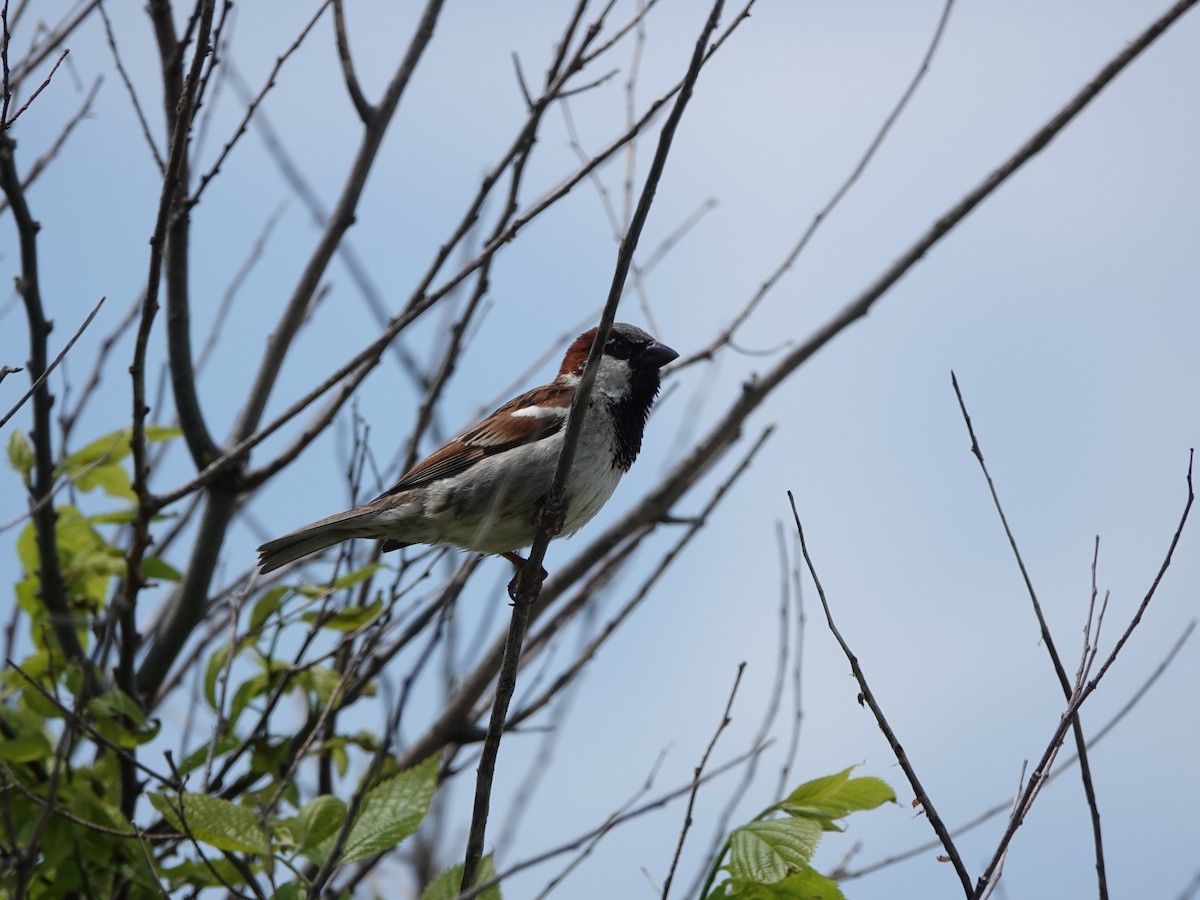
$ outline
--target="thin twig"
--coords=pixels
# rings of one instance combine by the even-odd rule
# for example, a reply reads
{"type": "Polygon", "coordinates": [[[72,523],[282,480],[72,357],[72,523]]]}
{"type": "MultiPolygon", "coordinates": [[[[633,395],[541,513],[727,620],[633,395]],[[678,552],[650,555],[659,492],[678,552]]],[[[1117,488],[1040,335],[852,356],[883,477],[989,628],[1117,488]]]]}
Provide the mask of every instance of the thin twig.
{"type": "Polygon", "coordinates": [[[242,118],[231,137],[226,142],[213,164],[206,173],[202,175],[188,200],[188,207],[195,206],[199,201],[206,187],[219,172],[225,160],[239,140],[245,133],[252,118],[270,90],[274,87],[279,73],[285,63],[298,49],[333,0],[324,0],[288,48],[278,56],[263,86],[259,92],[247,106],[242,118]]]}
{"type": "Polygon", "coordinates": [[[1170,565],[1186,524],[1195,498],[1193,480],[1194,448],[1190,453],[1186,478],[1187,496],[1183,511],[1159,568],[1151,584],[1127,626],[1096,675],[1078,690],[1074,692],[1058,725],[1051,737],[1040,761],[1030,778],[1018,808],[1019,814],[1009,825],[997,846],[991,861],[979,880],[977,890],[982,891],[990,881],[1031,802],[1046,781],[1046,774],[1062,741],[1074,715],[1095,690],[1141,621],[1170,565]]]}
{"type": "MultiPolygon", "coordinates": [[[[56,139],[50,146],[30,167],[22,181],[22,189],[28,190],[45,168],[54,160],[77,125],[87,117],[103,82],[102,76],[98,76],[94,81],[78,111],[67,122],[56,139]]],[[[0,212],[5,211],[10,203],[6,196],[0,199],[0,212]]]]}
{"type": "MultiPolygon", "coordinates": [[[[460,893],[456,900],[470,900],[514,875],[561,855],[572,852],[621,825],[664,807],[673,801],[691,793],[693,786],[691,782],[644,804],[615,817],[559,846],[552,848],[526,860],[515,863],[507,869],[498,873],[496,877],[480,883],[460,893]]],[[[705,785],[727,772],[739,767],[748,760],[760,755],[769,745],[756,747],[720,766],[702,778],[701,785],[705,785]]]]}
{"type": "Polygon", "coordinates": [[[850,174],[815,216],[811,223],[777,268],[763,282],[726,328],[705,348],[675,363],[673,368],[680,369],[697,361],[711,359],[718,349],[732,342],[735,334],[786,273],[790,270],[818,230],[861,176],[883,143],[923,80],[931,64],[941,40],[955,0],[947,0],[921,63],[898,101],[878,130],[850,174]]]}
{"type": "Polygon", "coordinates": [[[90,324],[107,298],[101,297],[74,334],[55,358],[34,382],[24,395],[17,402],[0,420],[0,429],[4,426],[21,407],[41,386],[49,376],[65,357],[76,341],[90,324]]]}
{"type": "MultiPolygon", "coordinates": [[[[11,119],[0,121],[0,131],[10,130],[20,116],[29,108],[32,103],[49,85],[58,69],[69,53],[69,49],[64,49],[52,67],[50,72],[42,82],[25,101],[22,105],[13,115],[11,119]]],[[[7,32],[4,38],[7,44],[7,32]]]]}
{"type": "Polygon", "coordinates": [[[130,98],[134,111],[151,154],[160,173],[165,174],[166,165],[156,143],[132,82],[123,64],[118,48],[112,25],[102,1],[98,8],[104,27],[107,41],[112,53],[115,66],[130,98]]]}
{"type": "MultiPolygon", "coordinates": [[[[1169,667],[1197,626],[1196,620],[1191,620],[1156,667],[1122,706],[1095,734],[1088,743],[1088,748],[1093,749],[1131,712],[1169,667]]],[[[940,847],[937,839],[884,858],[854,870],[838,873],[837,880],[850,880],[869,875],[900,862],[923,855],[940,847]]],[[[1012,808],[1012,801],[1004,801],[993,806],[952,830],[952,835],[956,837],[969,831],[1012,808]]],[[[1078,755],[1073,755],[1054,768],[1045,780],[1050,782],[1065,774],[1078,759],[1078,755]]]]}
{"type": "Polygon", "coordinates": [[[736,676],[720,722],[694,771],[692,786],[687,805],[684,820],[668,872],[663,884],[661,896],[666,900],[679,862],[686,836],[693,822],[693,811],[704,770],[720,736],[732,721],[731,714],[733,704],[746,664],[743,660],[738,666],[736,676]]]}
{"type": "Polygon", "coordinates": [[[536,524],[536,537],[518,579],[513,608],[513,617],[498,680],[495,702],[479,765],[474,808],[460,890],[467,891],[474,883],[476,870],[482,855],[496,759],[510,701],[516,685],[516,673],[531,606],[540,592],[539,575],[551,534],[551,526],[563,513],[566,479],[574,459],[590,394],[637,244],[648,215],[675,133],[700,72],[708,42],[719,21],[724,0],[716,0],[698,40],[683,84],[671,113],[663,127],[655,157],[649,171],[640,201],[620,250],[607,302],[584,370],[575,392],[549,497],[539,514],[536,524]]]}
{"type": "Polygon", "coordinates": [[[535,900],[544,900],[554,892],[560,884],[594,852],[603,838],[609,834],[613,825],[619,821],[620,817],[630,811],[652,789],[654,780],[666,756],[666,750],[660,752],[642,786],[624,803],[605,820],[606,828],[597,831],[568,864],[550,880],[536,896],[535,900]]]}
{"type": "MultiPolygon", "coordinates": [[[[15,88],[39,65],[66,40],[99,5],[102,0],[87,0],[70,19],[65,21],[60,25],[48,31],[43,42],[34,46],[23,60],[12,72],[9,81],[9,88],[15,88]]],[[[7,108],[3,112],[7,115],[7,108]]]]}
{"type": "Polygon", "coordinates": [[[962,883],[967,898],[974,897],[970,877],[950,834],[920,781],[912,765],[871,690],[857,658],[835,625],[827,598],[809,553],[802,526],[792,493],[787,491],[798,535],[802,554],[817,591],[830,630],[846,656],[861,692],[861,699],[867,703],[921,805],[962,883]]]}
{"type": "MultiPolygon", "coordinates": [[[[15,141],[0,127],[0,188],[9,199],[18,238],[21,266],[17,287],[25,308],[28,327],[30,352],[28,364],[29,375],[34,386],[32,442],[34,451],[34,468],[29,490],[31,505],[37,507],[34,517],[37,550],[40,599],[46,607],[54,634],[68,660],[81,661],[85,653],[76,633],[75,616],[70,608],[58,553],[55,510],[48,500],[54,491],[55,473],[52,454],[51,411],[53,400],[43,375],[47,369],[47,342],[52,325],[46,318],[41,296],[37,238],[38,226],[29,208],[15,162],[15,141]]],[[[6,95],[8,88],[7,55],[3,61],[6,95]]]]}
{"type": "MultiPolygon", "coordinates": [[[[546,705],[569,684],[575,681],[580,671],[592,660],[599,650],[645,599],[694,538],[708,525],[711,516],[736,483],[745,473],[756,456],[774,432],[774,426],[768,426],[730,473],[713,492],[703,509],[690,519],[684,532],[662,556],[652,572],[645,578],[627,602],[603,626],[576,655],[576,659],[538,696],[530,701],[508,719],[509,728],[525,721],[546,705]]],[[[533,651],[548,643],[549,633],[558,632],[562,617],[535,635],[526,644],[526,653],[533,651]]],[[[623,562],[635,547],[632,540],[619,558],[623,562]]],[[[766,734],[760,734],[755,744],[762,744],[766,739],[766,734]]],[[[611,580],[612,570],[604,573],[603,580],[611,580]]],[[[593,592],[589,589],[583,592],[585,597],[593,592]]]]}
{"type": "Polygon", "coordinates": [[[343,79],[352,102],[362,122],[367,125],[376,112],[363,93],[355,72],[351,55],[344,17],[343,0],[333,0],[333,13],[336,45],[339,59],[343,74],[343,79]]]}
{"type": "MultiPolygon", "coordinates": [[[[971,442],[971,451],[976,458],[984,475],[995,508],[1021,575],[1038,623],[1041,639],[1049,655],[1065,698],[1070,702],[1075,689],[1065,670],[1028,571],[1004,511],[994,482],[988,469],[960,388],[955,373],[951,371],[951,381],[971,442]]],[[[1076,715],[1072,722],[1072,730],[1079,761],[1081,779],[1091,818],[1099,900],[1107,900],[1108,894],[1099,811],[1087,751],[1087,744],[1080,719],[1076,715]]],[[[1095,598],[1095,562],[1093,562],[1093,605],[1095,598]]],[[[1085,658],[1088,644],[1087,632],[1085,632],[1085,658]]]]}
{"type": "MultiPolygon", "coordinates": [[[[782,521],[776,521],[776,532],[781,572],[778,637],[779,643],[776,655],[776,670],[769,699],[752,744],[759,744],[766,740],[778,714],[785,685],[789,652],[789,617],[791,594],[798,591],[798,571],[793,567],[789,568],[788,547],[782,521]]],[[[721,848],[730,829],[730,822],[734,813],[747,794],[757,772],[757,759],[746,767],[739,782],[728,795],[712,830],[712,840],[704,859],[714,859],[721,848]]],[[[798,719],[793,716],[790,751],[785,754],[783,770],[780,774],[780,784],[772,796],[785,797],[786,772],[795,754],[795,743],[798,739],[798,719]]],[[[687,896],[697,896],[706,873],[701,870],[696,873],[696,881],[687,892],[687,896]]],[[[798,675],[800,647],[798,643],[793,673],[798,675]]]]}

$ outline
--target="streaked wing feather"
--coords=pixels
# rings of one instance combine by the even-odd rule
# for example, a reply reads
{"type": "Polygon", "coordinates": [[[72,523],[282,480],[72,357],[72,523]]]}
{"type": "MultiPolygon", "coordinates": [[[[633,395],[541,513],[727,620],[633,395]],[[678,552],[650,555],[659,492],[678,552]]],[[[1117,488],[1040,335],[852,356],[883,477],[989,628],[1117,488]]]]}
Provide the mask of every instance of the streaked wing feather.
{"type": "Polygon", "coordinates": [[[532,390],[509,401],[476,426],[444,445],[404,474],[397,483],[377,499],[381,499],[446,478],[460,474],[482,459],[550,436],[562,429],[573,386],[555,384],[532,390]],[[544,416],[520,415],[517,411],[534,405],[552,408],[563,412],[544,416]]]}

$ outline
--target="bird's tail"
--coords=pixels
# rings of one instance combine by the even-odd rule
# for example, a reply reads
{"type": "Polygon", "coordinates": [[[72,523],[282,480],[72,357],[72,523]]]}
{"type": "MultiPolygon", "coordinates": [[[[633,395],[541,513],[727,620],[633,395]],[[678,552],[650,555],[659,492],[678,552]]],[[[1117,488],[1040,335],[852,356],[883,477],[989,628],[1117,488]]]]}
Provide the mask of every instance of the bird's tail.
{"type": "Polygon", "coordinates": [[[258,548],[260,573],[266,574],[294,561],[356,537],[381,537],[374,521],[377,511],[359,508],[347,511],[310,524],[293,532],[266,543],[258,548]]]}

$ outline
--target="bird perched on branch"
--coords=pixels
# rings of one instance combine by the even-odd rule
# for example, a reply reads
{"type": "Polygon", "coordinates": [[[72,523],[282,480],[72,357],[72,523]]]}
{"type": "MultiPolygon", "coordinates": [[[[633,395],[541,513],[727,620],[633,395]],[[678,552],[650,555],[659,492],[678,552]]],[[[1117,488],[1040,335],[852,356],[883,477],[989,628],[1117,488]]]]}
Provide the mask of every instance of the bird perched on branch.
{"type": "MultiPolygon", "coordinates": [[[[555,381],[515,397],[472,428],[445,444],[402,476],[394,486],[373,501],[313,523],[258,547],[260,572],[266,573],[346,540],[362,538],[382,540],[384,552],[415,544],[451,545],[468,550],[504,556],[519,569],[525,560],[514,551],[532,544],[536,533],[532,520],[548,496],[563,443],[569,411],[597,330],[593,328],[581,335],[569,346],[555,381]]],[[[564,517],[558,535],[572,535],[599,511],[639,453],[646,419],[660,386],[660,369],[679,355],[635,326],[618,323],[611,328],[589,400],[575,457],[566,484],[564,517]]]]}

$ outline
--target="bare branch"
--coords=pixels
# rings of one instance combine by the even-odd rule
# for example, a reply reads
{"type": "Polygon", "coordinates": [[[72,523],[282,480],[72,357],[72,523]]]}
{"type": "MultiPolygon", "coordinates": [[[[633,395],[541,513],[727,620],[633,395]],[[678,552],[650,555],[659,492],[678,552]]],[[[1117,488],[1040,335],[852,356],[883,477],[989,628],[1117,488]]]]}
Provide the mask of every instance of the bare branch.
{"type": "Polygon", "coordinates": [[[849,176],[837,189],[781,263],[767,278],[724,330],[708,346],[675,364],[676,370],[701,360],[711,359],[714,353],[723,346],[732,342],[736,333],[780,280],[793,266],[819,228],[862,175],[919,86],[928,70],[939,45],[955,0],[947,0],[925,54],[916,72],[897,103],[883,123],[849,176]]]}
{"type": "Polygon", "coordinates": [[[100,4],[102,0],[86,0],[76,11],[73,16],[47,32],[42,42],[32,48],[26,57],[11,73],[9,87],[14,89],[38,66],[54,52],[86,19],[100,4]]]}
{"type": "Polygon", "coordinates": [[[100,348],[96,353],[90,375],[79,393],[79,397],[73,408],[60,414],[60,424],[64,446],[67,445],[70,435],[83,410],[87,405],[100,382],[108,357],[117,341],[122,337],[137,318],[143,301],[139,297],[131,305],[113,331],[101,341],[100,348]]]}
{"type": "Polygon", "coordinates": [[[125,87],[148,147],[160,173],[165,174],[166,165],[155,141],[136,92],[121,59],[111,21],[102,2],[97,6],[104,25],[107,41],[112,53],[115,66],[125,87]]]}
{"type": "MultiPolygon", "coordinates": [[[[64,49],[46,77],[13,115],[11,119],[0,121],[0,129],[6,130],[11,129],[17,120],[50,83],[59,67],[69,54],[69,49],[64,49]]],[[[7,111],[8,93],[6,89],[5,94],[5,111],[7,111]]],[[[5,30],[5,43],[7,43],[7,30],[5,30]]]]}
{"type": "MultiPolygon", "coordinates": [[[[185,187],[188,135],[195,108],[193,104],[205,57],[214,11],[214,0],[203,0],[197,46],[176,107],[167,163],[151,245],[149,272],[130,372],[133,385],[131,443],[133,462],[133,486],[138,498],[138,515],[133,524],[121,601],[125,606],[126,624],[132,627],[136,596],[141,586],[141,562],[150,541],[149,524],[155,510],[149,488],[145,423],[146,419],[145,362],[151,328],[158,309],[158,295],[171,216],[185,187]]],[[[186,583],[202,575],[201,566],[209,556],[215,564],[216,548],[201,541],[219,531],[220,518],[231,518],[235,504],[234,497],[227,492],[208,501],[186,583]]],[[[162,646],[158,640],[153,644],[129,694],[153,695],[190,630],[172,618],[178,642],[164,655],[154,653],[162,646]]],[[[172,55],[170,11],[159,9],[153,16],[158,31],[160,51],[165,61],[172,55]]],[[[202,435],[193,430],[189,444],[196,459],[203,459],[202,435]]],[[[177,407],[186,432],[189,425],[204,424],[187,418],[177,396],[177,407]]],[[[190,348],[185,329],[182,335],[187,362],[181,361],[190,371],[190,348]]],[[[203,598],[196,598],[196,616],[203,616],[203,598]]],[[[194,397],[194,376],[190,385],[181,386],[194,397]]],[[[172,70],[164,68],[164,76],[170,83],[172,70]]],[[[181,287],[186,292],[186,269],[181,287]]],[[[124,660],[126,667],[132,667],[132,658],[124,660]]],[[[187,254],[186,243],[178,251],[187,254]]]]}
{"type": "Polygon", "coordinates": [[[333,0],[324,0],[289,47],[278,56],[263,86],[258,93],[248,104],[242,118],[233,134],[225,144],[211,167],[201,176],[195,189],[187,202],[189,208],[198,204],[205,189],[212,180],[220,171],[225,160],[239,140],[245,133],[251,120],[268,93],[275,85],[279,72],[290,57],[297,51],[333,0]]]}
{"type": "Polygon", "coordinates": [[[4,426],[20,408],[42,385],[48,377],[65,357],[76,341],[90,324],[106,299],[102,297],[60,352],[50,364],[33,383],[29,389],[5,415],[0,418],[0,429],[4,426]]]}
{"type": "MultiPolygon", "coordinates": [[[[66,124],[53,144],[31,165],[22,182],[22,190],[28,190],[42,172],[56,157],[75,128],[91,111],[91,106],[103,82],[102,77],[97,77],[86,95],[84,103],[66,124]]],[[[0,198],[0,213],[7,209],[9,204],[8,197],[0,198]]]]}
{"type": "MultiPolygon", "coordinates": [[[[952,385],[971,440],[971,451],[978,461],[988,486],[996,510],[1022,577],[1038,623],[1042,642],[1047,650],[1065,698],[1070,702],[1076,688],[1069,679],[1048,626],[1030,576],[1000,501],[994,482],[988,469],[956,377],[952,370],[951,375],[952,385]]],[[[1080,774],[1091,817],[1098,884],[1098,898],[1107,900],[1108,894],[1099,811],[1087,751],[1087,744],[1079,717],[1073,716],[1072,729],[1080,767],[1080,774]]],[[[1095,563],[1093,563],[1093,605],[1095,598],[1095,563]]],[[[1088,642],[1085,636],[1085,658],[1088,642]]],[[[1081,664],[1081,675],[1085,667],[1081,664]]]]}
{"type": "MultiPolygon", "coordinates": [[[[594,658],[598,651],[646,598],[651,590],[690,543],[710,522],[712,514],[720,503],[745,472],[774,431],[774,426],[767,426],[731,473],[716,488],[702,510],[690,519],[684,532],[660,558],[657,565],[621,607],[576,655],[576,659],[540,694],[510,716],[506,725],[511,728],[529,719],[534,713],[543,708],[569,684],[573,682],[586,665],[594,658]]],[[[527,656],[547,643],[551,634],[559,632],[573,609],[563,611],[527,642],[525,652],[527,656]]],[[[615,561],[623,563],[636,544],[636,536],[633,538],[615,561]]],[[[766,733],[760,733],[754,744],[762,744],[766,739],[766,733]]],[[[588,589],[580,593],[584,597],[591,596],[592,590],[588,589]]],[[[605,572],[604,580],[611,578],[611,572],[605,572]]]]}
{"type": "MultiPolygon", "coordinates": [[[[691,782],[642,805],[607,820],[599,826],[567,842],[528,859],[514,864],[489,881],[478,884],[460,894],[457,900],[471,900],[490,888],[520,872],[564,854],[572,852],[619,826],[663,807],[673,801],[691,793],[693,786],[691,782]]],[[[766,745],[757,747],[716,768],[701,779],[701,787],[727,772],[739,767],[748,760],[760,754],[766,749],[766,745]]]]}
{"type": "Polygon", "coordinates": [[[554,523],[563,515],[566,478],[574,459],[585,411],[634,253],[661,177],[676,129],[689,100],[705,58],[704,52],[721,14],[724,0],[716,0],[699,38],[675,105],[663,128],[654,160],[649,171],[639,204],[618,254],[616,268],[606,305],[582,375],[574,394],[549,498],[537,515],[534,542],[518,577],[513,607],[513,615],[501,667],[494,705],[478,769],[474,807],[461,885],[462,892],[470,889],[474,883],[476,870],[482,855],[496,759],[510,701],[516,685],[516,674],[531,606],[540,592],[540,571],[554,523]]]}
{"type": "Polygon", "coordinates": [[[336,46],[345,84],[353,104],[362,122],[368,124],[375,111],[363,93],[354,70],[344,18],[343,0],[333,0],[333,12],[336,46]]]}
{"type": "Polygon", "coordinates": [[[830,630],[846,656],[860,689],[860,700],[868,705],[912,788],[917,801],[928,818],[960,880],[968,900],[974,896],[970,877],[950,834],[917,776],[916,772],[872,692],[856,657],[834,623],[830,606],[808,551],[801,522],[792,493],[787,491],[796,527],[802,554],[817,591],[830,630]]]}
{"type": "Polygon", "coordinates": [[[720,722],[695,769],[684,820],[668,872],[663,884],[661,896],[666,900],[678,865],[687,833],[692,823],[692,816],[704,769],[721,734],[730,723],[733,704],[746,664],[743,660],[738,666],[736,676],[720,722]]]}
{"type": "Polygon", "coordinates": [[[1195,499],[1193,479],[1194,450],[1189,453],[1189,463],[1186,477],[1187,497],[1182,514],[1174,532],[1163,560],[1148,590],[1124,631],[1095,677],[1071,693],[1071,699],[1038,764],[1034,770],[1018,805],[1017,811],[997,846],[993,858],[979,880],[977,890],[983,891],[991,880],[1031,802],[1046,781],[1047,773],[1068,728],[1079,709],[1097,687],[1139,624],[1171,563],[1195,499]]]}
{"type": "MultiPolygon", "coordinates": [[[[52,324],[46,320],[41,297],[37,241],[38,223],[33,219],[17,171],[14,155],[16,145],[6,130],[0,129],[0,188],[9,200],[20,250],[21,272],[17,287],[24,303],[29,333],[30,358],[27,366],[33,389],[33,417],[32,440],[35,459],[29,494],[31,504],[37,508],[33,514],[37,542],[41,601],[45,604],[52,628],[64,654],[69,660],[82,660],[83,648],[77,636],[58,556],[56,533],[56,512],[48,500],[54,489],[55,476],[52,451],[51,412],[53,400],[44,377],[47,372],[47,343],[52,324]]],[[[4,66],[7,92],[7,60],[5,56],[4,66]]]]}

